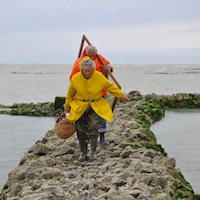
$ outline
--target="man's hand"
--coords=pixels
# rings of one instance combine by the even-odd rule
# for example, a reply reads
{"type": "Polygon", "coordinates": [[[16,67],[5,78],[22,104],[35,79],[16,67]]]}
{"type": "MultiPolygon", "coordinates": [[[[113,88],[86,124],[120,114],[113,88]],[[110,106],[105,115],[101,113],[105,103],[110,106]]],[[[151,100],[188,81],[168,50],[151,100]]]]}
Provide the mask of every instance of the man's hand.
{"type": "Polygon", "coordinates": [[[111,65],[107,64],[106,63],[105,68],[108,72],[109,71],[113,72],[113,67],[111,65]]]}
{"type": "Polygon", "coordinates": [[[125,97],[124,102],[128,102],[131,101],[127,98],[129,97],[125,97]]]}
{"type": "Polygon", "coordinates": [[[69,115],[70,111],[71,110],[65,110],[63,114],[63,116],[66,116],[67,112],[69,115]]]}

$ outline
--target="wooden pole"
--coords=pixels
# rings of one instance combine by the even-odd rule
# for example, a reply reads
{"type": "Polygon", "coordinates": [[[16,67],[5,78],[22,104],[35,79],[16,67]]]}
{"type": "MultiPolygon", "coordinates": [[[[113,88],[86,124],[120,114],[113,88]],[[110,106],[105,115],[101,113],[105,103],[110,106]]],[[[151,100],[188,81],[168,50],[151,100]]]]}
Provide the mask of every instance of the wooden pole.
{"type": "Polygon", "coordinates": [[[86,41],[88,44],[88,45],[92,45],[89,41],[85,35],[83,35],[83,37],[86,41]]]}
{"type": "Polygon", "coordinates": [[[81,42],[79,51],[78,58],[82,55],[81,54],[83,47],[84,41],[85,39],[83,34],[83,36],[81,42]]]}
{"type": "MultiPolygon", "coordinates": [[[[109,70],[108,72],[109,74],[118,87],[119,88],[121,89],[121,86],[120,85],[113,75],[109,70]]],[[[106,65],[100,56],[97,54],[97,56],[104,66],[105,65],[106,65]]]]}

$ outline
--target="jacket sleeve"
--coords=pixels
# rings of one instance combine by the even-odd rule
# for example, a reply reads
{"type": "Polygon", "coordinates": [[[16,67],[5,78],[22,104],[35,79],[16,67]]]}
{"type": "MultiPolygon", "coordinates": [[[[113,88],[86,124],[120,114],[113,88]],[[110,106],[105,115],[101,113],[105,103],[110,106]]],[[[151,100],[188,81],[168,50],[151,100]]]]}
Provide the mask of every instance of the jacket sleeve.
{"type": "Polygon", "coordinates": [[[113,72],[114,69],[113,66],[111,66],[109,61],[101,55],[99,53],[99,55],[104,62],[105,64],[109,64],[111,68],[111,72],[113,72]]]}
{"type": "Polygon", "coordinates": [[[122,100],[124,100],[126,96],[126,94],[119,89],[115,84],[107,80],[106,81],[106,82],[103,89],[107,91],[116,97],[122,100]]]}
{"type": "Polygon", "coordinates": [[[74,87],[73,82],[71,82],[69,86],[69,88],[65,99],[65,103],[64,106],[65,110],[70,110],[70,105],[69,105],[71,101],[72,101],[74,96],[76,92],[75,88],[74,87]]]}
{"type": "Polygon", "coordinates": [[[106,64],[110,64],[108,60],[102,56],[103,55],[98,54],[104,62],[106,64]]]}
{"type": "Polygon", "coordinates": [[[79,65],[80,59],[77,59],[74,64],[70,77],[70,82],[71,80],[73,75],[80,71],[79,65]]]}

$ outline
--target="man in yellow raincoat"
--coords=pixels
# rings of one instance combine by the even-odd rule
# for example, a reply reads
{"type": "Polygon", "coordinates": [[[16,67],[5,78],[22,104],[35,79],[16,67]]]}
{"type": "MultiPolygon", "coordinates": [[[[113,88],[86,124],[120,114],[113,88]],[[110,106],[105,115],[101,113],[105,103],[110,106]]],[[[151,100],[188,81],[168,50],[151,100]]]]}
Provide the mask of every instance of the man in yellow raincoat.
{"type": "Polygon", "coordinates": [[[109,92],[116,97],[126,102],[129,100],[123,92],[116,86],[111,82],[101,73],[95,70],[95,62],[88,57],[84,57],[81,62],[81,71],[75,74],[72,78],[68,90],[64,106],[66,112],[70,112],[70,115],[68,117],[68,122],[71,123],[75,122],[75,125],[80,145],[81,153],[79,160],[81,161],[88,160],[87,153],[87,149],[88,139],[87,132],[91,141],[91,155],[90,160],[97,160],[96,151],[98,135],[98,129],[100,126],[100,119],[102,118],[106,120],[111,123],[113,118],[112,111],[109,104],[102,96],[102,89],[109,92]]]}

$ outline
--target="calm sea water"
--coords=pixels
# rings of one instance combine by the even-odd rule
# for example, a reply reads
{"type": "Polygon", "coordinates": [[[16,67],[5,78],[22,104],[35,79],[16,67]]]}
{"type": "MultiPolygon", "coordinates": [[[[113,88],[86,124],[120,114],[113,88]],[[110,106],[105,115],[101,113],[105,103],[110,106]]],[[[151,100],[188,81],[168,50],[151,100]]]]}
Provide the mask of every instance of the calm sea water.
{"type": "Polygon", "coordinates": [[[167,110],[164,118],[160,121],[151,126],[151,129],[155,135],[159,144],[162,144],[163,147],[168,154],[169,157],[174,157],[176,160],[176,167],[181,170],[185,178],[192,186],[195,193],[200,193],[200,148],[199,144],[200,138],[200,109],[175,109],[177,110],[171,109],[173,110],[167,110]]]}
{"type": "MultiPolygon", "coordinates": [[[[55,96],[65,96],[69,85],[69,77],[72,69],[72,65],[0,65],[0,104],[12,105],[14,103],[32,102],[37,103],[37,102],[54,101],[55,96]]],[[[133,90],[137,90],[144,94],[154,93],[159,94],[171,94],[179,92],[200,92],[200,65],[114,65],[114,72],[113,74],[121,86],[123,91],[128,93],[133,90]]]]}
{"type": "Polygon", "coordinates": [[[47,131],[54,128],[55,118],[53,117],[36,117],[18,116],[4,115],[0,115],[0,138],[1,136],[0,143],[1,148],[0,155],[0,191],[8,179],[8,173],[13,169],[18,166],[20,160],[23,156],[26,151],[37,141],[42,139],[45,135],[47,131]]]}
{"type": "MultiPolygon", "coordinates": [[[[69,85],[69,76],[71,71],[72,65],[6,65],[0,64],[0,104],[11,105],[14,103],[22,103],[54,101],[55,96],[65,96],[69,85]]],[[[149,94],[153,93],[160,94],[189,93],[199,93],[200,89],[200,65],[114,65],[114,75],[122,87],[122,90],[127,93],[133,90],[137,90],[144,94],[149,94]]],[[[7,175],[13,168],[17,166],[24,153],[38,140],[42,138],[48,130],[52,129],[54,125],[55,119],[47,117],[26,117],[18,116],[0,115],[0,134],[1,138],[0,143],[1,147],[0,156],[0,189],[7,182],[7,175]]],[[[152,127],[156,136],[161,138],[168,137],[179,137],[177,129],[177,119],[182,117],[186,113],[188,114],[187,125],[188,129],[184,129],[181,133],[181,137],[185,142],[180,142],[172,147],[169,141],[166,145],[163,141],[159,141],[164,147],[170,156],[177,160],[177,167],[181,169],[185,177],[192,185],[196,193],[200,193],[200,189],[196,186],[200,185],[200,179],[197,178],[200,171],[198,163],[189,160],[190,156],[198,159],[198,152],[200,152],[200,147],[188,143],[187,134],[193,131],[200,130],[200,123],[196,123],[197,129],[194,128],[193,121],[194,115],[197,115],[197,121],[200,121],[200,113],[195,110],[190,112],[183,110],[179,112],[179,117],[176,116],[176,112],[170,112],[171,115],[166,114],[166,116],[161,122],[161,127],[156,124],[152,127]],[[176,153],[181,147],[184,153],[180,163],[178,158],[181,157],[176,153]],[[172,126],[172,130],[166,129],[162,123],[172,126]],[[168,130],[164,133],[160,131],[165,129],[168,130]],[[188,162],[191,164],[188,171],[188,162]],[[169,136],[172,131],[174,136],[169,136]],[[167,121],[168,118],[175,121],[167,121]],[[171,149],[174,154],[169,153],[171,149]]],[[[195,134],[196,141],[200,141],[200,134],[195,134]]]]}

